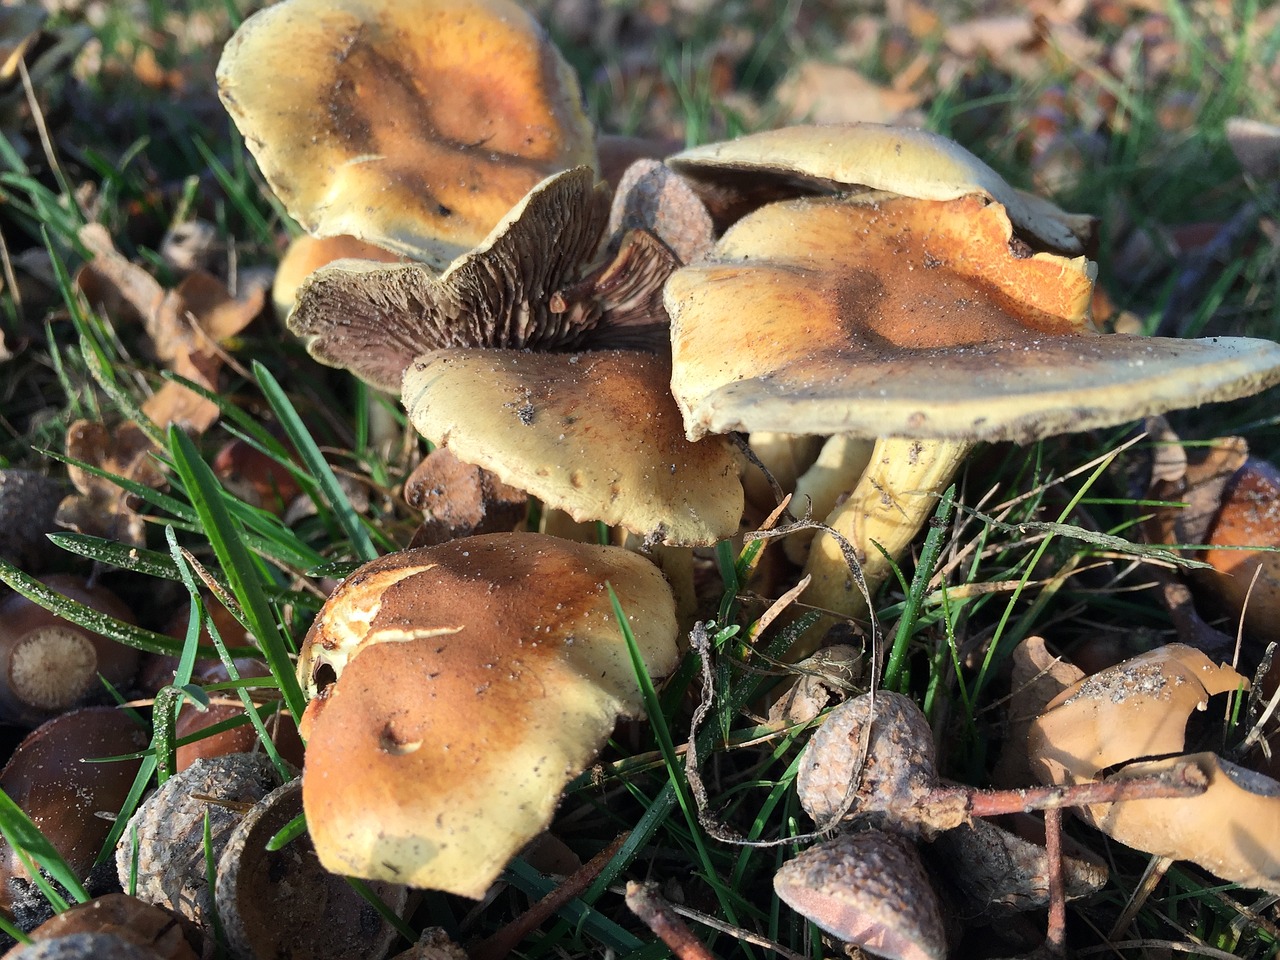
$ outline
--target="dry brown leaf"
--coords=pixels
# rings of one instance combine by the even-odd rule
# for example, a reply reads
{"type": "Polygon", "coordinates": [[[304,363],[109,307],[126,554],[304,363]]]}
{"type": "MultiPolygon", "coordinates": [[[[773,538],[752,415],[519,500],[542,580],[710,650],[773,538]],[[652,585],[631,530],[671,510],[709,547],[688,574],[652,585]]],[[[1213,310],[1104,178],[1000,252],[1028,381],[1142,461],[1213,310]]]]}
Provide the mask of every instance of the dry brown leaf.
{"type": "Polygon", "coordinates": [[[1205,709],[1210,696],[1248,687],[1248,680],[1226,665],[1216,665],[1200,651],[1182,644],[1170,644],[1087,677],[1057,696],[1031,725],[1027,747],[1032,770],[1042,783],[1077,783],[1094,779],[1102,769],[1144,758],[1178,754],[1186,749],[1186,725],[1192,714],[1205,709]]]}
{"type": "Polygon", "coordinates": [[[783,119],[789,123],[836,123],[869,122],[891,124],[900,122],[923,101],[919,93],[887,87],[876,83],[850,67],[807,60],[790,71],[773,90],[773,98],[783,110],[783,119]]]}
{"type": "MultiPolygon", "coordinates": [[[[79,493],[66,497],[58,507],[56,519],[59,524],[82,533],[114,540],[134,546],[145,544],[144,521],[136,514],[136,499],[112,481],[92,474],[78,466],[68,464],[68,476],[79,493]]],[[[68,456],[99,468],[111,474],[155,488],[161,487],[167,480],[153,456],[155,449],[147,435],[134,423],[125,423],[113,430],[101,423],[83,420],[72,423],[67,433],[66,450],[68,456]]]]}

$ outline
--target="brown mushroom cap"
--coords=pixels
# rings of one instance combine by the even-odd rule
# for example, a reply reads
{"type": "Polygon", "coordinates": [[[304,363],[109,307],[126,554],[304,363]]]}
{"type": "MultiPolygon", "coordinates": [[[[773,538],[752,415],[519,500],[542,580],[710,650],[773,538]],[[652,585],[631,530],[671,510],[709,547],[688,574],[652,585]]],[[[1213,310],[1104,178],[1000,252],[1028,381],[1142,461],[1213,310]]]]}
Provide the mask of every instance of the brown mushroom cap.
{"type": "Polygon", "coordinates": [[[480,897],[515,853],[548,824],[564,786],[585,767],[621,717],[642,712],[640,691],[605,585],[613,584],[650,674],[662,676],[677,662],[675,609],[670,589],[651,562],[621,549],[573,543],[535,534],[492,534],[390,555],[358,569],[330,598],[304,643],[299,665],[309,686],[333,672],[339,678],[309,705],[303,722],[308,744],[303,791],[308,827],[323,864],[337,872],[480,897]]]}
{"type": "Polygon", "coordinates": [[[406,373],[402,396],[411,421],[432,442],[448,446],[460,459],[492,471],[506,483],[526,491],[580,521],[598,520],[674,546],[709,544],[736,533],[743,508],[743,493],[732,451],[721,437],[692,444],[684,438],[680,417],[668,388],[669,370],[666,359],[638,351],[596,351],[571,355],[475,350],[443,350],[420,358],[406,373]]]}
{"type": "Polygon", "coordinates": [[[811,198],[767,205],[741,221],[723,237],[712,260],[675,271],[665,289],[673,346],[673,388],[691,438],[732,430],[782,430],[958,440],[1031,440],[1053,434],[1113,424],[1154,412],[1243,396],[1280,381],[1280,345],[1268,341],[1221,338],[1195,341],[1096,334],[1087,321],[1092,272],[1087,261],[1027,251],[1012,240],[1011,223],[1000,205],[968,196],[948,203],[896,198],[867,203],[811,198]]]}
{"type": "Polygon", "coordinates": [[[580,106],[581,94],[574,75],[531,16],[509,0],[285,0],[250,17],[225,47],[217,72],[220,95],[272,187],[298,222],[317,235],[349,234],[438,267],[475,245],[534,184],[555,171],[595,161],[592,129],[580,106]],[[281,62],[296,65],[286,80],[280,74],[281,62]]]}
{"type": "Polygon", "coordinates": [[[996,202],[1006,208],[1014,227],[1048,248],[1069,254],[1081,254],[1093,224],[1092,218],[1067,214],[1049,202],[1011,187],[991,168],[952,140],[923,130],[869,123],[793,126],[764,131],[733,140],[696,147],[669,158],[667,163],[689,179],[714,182],[731,191],[736,184],[750,191],[771,180],[785,193],[847,193],[853,188],[881,191],[924,200],[945,201],[967,197],[996,202]]]}

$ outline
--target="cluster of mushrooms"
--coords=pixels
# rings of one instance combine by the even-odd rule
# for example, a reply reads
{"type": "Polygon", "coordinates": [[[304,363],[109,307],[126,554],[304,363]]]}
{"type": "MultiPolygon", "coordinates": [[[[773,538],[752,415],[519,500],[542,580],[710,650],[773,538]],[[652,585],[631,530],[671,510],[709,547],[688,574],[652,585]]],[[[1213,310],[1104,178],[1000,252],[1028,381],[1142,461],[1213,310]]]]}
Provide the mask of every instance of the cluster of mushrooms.
{"type": "MultiPolygon", "coordinates": [[[[872,591],[911,541],[975,442],[1035,439],[1251,394],[1280,381],[1280,345],[1247,339],[1174,340],[1101,333],[1089,319],[1095,267],[1086,256],[1094,223],[1014,188],[958,145],[924,131],[867,125],[778,129],[621,167],[617,143],[595,136],[572,72],[527,12],[504,0],[285,0],[251,16],[227,46],[218,71],[220,94],[272,188],[306,231],[364,257],[329,262],[302,282],[287,322],[316,358],[401,397],[412,425],[437,448],[424,462],[446,475],[441,457],[539,500],[547,513],[622,529],[630,550],[524,531],[523,513],[487,528],[472,520],[437,543],[390,554],[363,567],[338,586],[306,638],[298,667],[309,697],[301,802],[319,859],[335,872],[480,898],[514,855],[549,823],[563,787],[589,764],[620,718],[642,713],[640,686],[609,592],[617,595],[645,669],[657,680],[673,670],[682,652],[681,623],[692,607],[690,551],[738,535],[744,512],[743,464],[729,437],[741,433],[766,463],[796,435],[830,437],[820,457],[828,492],[812,501],[827,525],[853,545],[872,591]],[[280,74],[284,61],[310,65],[304,74],[280,74]]],[[[797,549],[810,582],[803,601],[849,618],[866,611],[838,538],[825,531],[797,549]]]]}

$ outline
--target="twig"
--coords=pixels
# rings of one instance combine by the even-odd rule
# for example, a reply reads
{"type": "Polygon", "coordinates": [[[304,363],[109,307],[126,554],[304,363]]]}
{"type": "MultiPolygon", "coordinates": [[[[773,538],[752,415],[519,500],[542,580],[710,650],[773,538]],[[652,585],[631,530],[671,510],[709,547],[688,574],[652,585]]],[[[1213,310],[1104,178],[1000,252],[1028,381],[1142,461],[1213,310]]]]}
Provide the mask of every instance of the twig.
{"type": "Polygon", "coordinates": [[[468,951],[471,960],[502,960],[531,932],[541,925],[571,901],[585,891],[615,855],[629,836],[631,831],[625,831],[545,896],[523,913],[468,951]]]}
{"type": "Polygon", "coordinates": [[[715,956],[692,933],[667,902],[658,894],[654,885],[646,883],[628,882],[626,890],[625,901],[629,909],[649,927],[672,951],[679,960],[716,960],[715,956]]]}

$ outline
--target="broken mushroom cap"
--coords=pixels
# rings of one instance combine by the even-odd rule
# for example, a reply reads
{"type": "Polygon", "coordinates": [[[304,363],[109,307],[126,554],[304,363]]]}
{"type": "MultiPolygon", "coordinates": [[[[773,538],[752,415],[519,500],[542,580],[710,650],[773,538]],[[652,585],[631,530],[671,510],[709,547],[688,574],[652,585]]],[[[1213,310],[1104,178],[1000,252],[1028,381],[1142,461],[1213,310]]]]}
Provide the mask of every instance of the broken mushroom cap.
{"type": "Polygon", "coordinates": [[[774,878],[774,888],[779,898],[825,931],[872,954],[892,960],[943,960],[947,947],[940,907],[913,842],[898,835],[873,830],[843,836],[815,845],[781,866],[774,878]]]}
{"type": "Polygon", "coordinates": [[[477,243],[534,184],[557,170],[595,162],[593,133],[574,74],[529,13],[507,0],[286,0],[250,16],[227,44],[217,70],[219,93],[273,189],[308,232],[324,236],[348,234],[440,268],[477,243]],[[280,62],[302,65],[286,85],[278,80],[280,62]]]}
{"type": "Polygon", "coordinates": [[[1060,693],[1031,725],[1026,746],[1032,770],[1043,783],[1067,783],[1091,780],[1103,769],[1138,759],[1181,753],[1185,748],[1186,725],[1193,712],[1205,710],[1210,696],[1248,687],[1248,681],[1228,666],[1215,664],[1199,650],[1180,644],[1170,644],[1087,677],[1060,693]]]}
{"type": "Polygon", "coordinates": [[[684,546],[706,545],[736,534],[743,509],[743,492],[732,450],[722,437],[693,444],[684,438],[680,416],[669,390],[669,367],[665,358],[636,351],[596,351],[578,354],[561,354],[476,350],[443,350],[422,357],[407,370],[402,397],[413,426],[433,443],[447,446],[460,459],[494,472],[503,482],[524,490],[579,521],[599,521],[624,528],[651,541],[684,546]]]}
{"type": "Polygon", "coordinates": [[[981,202],[995,201],[1006,209],[1014,227],[1044,247],[1074,256],[1082,253],[1095,224],[1092,217],[1067,214],[1052,203],[1013,188],[985,163],[950,139],[923,130],[869,123],[828,125],[801,125],[764,131],[733,140],[696,147],[668,158],[667,163],[687,178],[733,192],[736,187],[748,193],[772,190],[774,198],[817,193],[848,193],[856,187],[924,200],[943,201],[971,197],[981,202]]]}
{"type": "Polygon", "coordinates": [[[1186,762],[1194,763],[1208,779],[1207,789],[1198,796],[1173,799],[1128,800],[1086,808],[1087,819],[1113,839],[1153,855],[1192,861],[1220,878],[1280,895],[1280,852],[1275,841],[1280,834],[1280,782],[1255,771],[1232,764],[1209,752],[1173,758],[1128,764],[1107,780],[1151,776],[1186,762]]]}
{"type": "Polygon", "coordinates": [[[386,556],[355,571],[331,596],[305,640],[299,664],[308,688],[337,675],[307,708],[302,727],[308,743],[302,795],[308,826],[321,860],[330,871],[480,897],[522,846],[546,827],[567,782],[580,773],[609,736],[618,718],[642,713],[641,691],[606,587],[611,584],[628,619],[646,669],[657,678],[673,669],[678,659],[674,603],[670,589],[651,562],[619,548],[584,545],[535,534],[491,534],[386,556]]]}
{"type": "Polygon", "coordinates": [[[871,203],[813,198],[769,204],[739,222],[721,240],[712,259],[674,272],[664,289],[673,346],[673,389],[691,439],[709,432],[777,430],[954,440],[1032,440],[1054,434],[1110,425],[1153,412],[1244,396],[1280,381],[1280,345],[1267,341],[1223,337],[1196,341],[1097,334],[1088,320],[1093,270],[1088,261],[1026,251],[1015,243],[1004,207],[973,196],[945,202],[890,198],[871,203]]]}
{"type": "Polygon", "coordinates": [[[600,317],[574,309],[552,309],[552,298],[570,285],[597,248],[607,216],[607,198],[589,167],[579,167],[542,179],[514,203],[476,247],[455,259],[440,275],[420,263],[387,264],[368,260],[340,260],[318,270],[302,284],[288,327],[306,341],[309,353],[321,363],[348,369],[380,389],[398,393],[406,367],[416,358],[432,350],[451,347],[549,349],[572,347],[600,317]]]}

